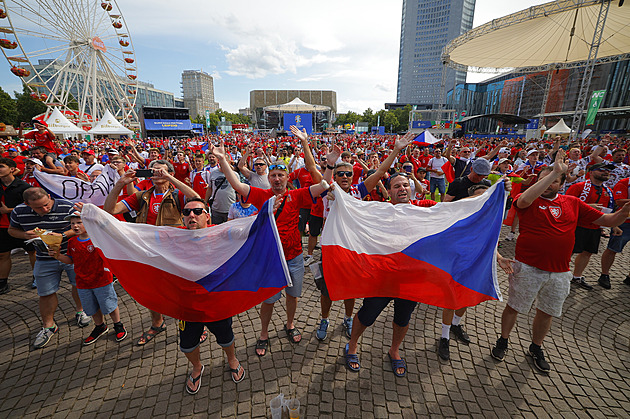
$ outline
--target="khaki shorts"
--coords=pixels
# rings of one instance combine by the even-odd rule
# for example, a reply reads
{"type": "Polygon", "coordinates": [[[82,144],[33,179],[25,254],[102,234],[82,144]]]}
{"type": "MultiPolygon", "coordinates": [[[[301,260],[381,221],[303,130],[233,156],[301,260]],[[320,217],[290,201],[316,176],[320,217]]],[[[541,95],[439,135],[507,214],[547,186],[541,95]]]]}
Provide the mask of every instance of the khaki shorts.
{"type": "Polygon", "coordinates": [[[548,272],[528,265],[518,261],[514,265],[514,273],[509,276],[509,295],[507,304],[519,313],[528,313],[530,310],[534,301],[537,301],[536,308],[552,316],[557,317],[561,316],[563,304],[570,292],[570,284],[572,276],[571,272],[548,272]]]}

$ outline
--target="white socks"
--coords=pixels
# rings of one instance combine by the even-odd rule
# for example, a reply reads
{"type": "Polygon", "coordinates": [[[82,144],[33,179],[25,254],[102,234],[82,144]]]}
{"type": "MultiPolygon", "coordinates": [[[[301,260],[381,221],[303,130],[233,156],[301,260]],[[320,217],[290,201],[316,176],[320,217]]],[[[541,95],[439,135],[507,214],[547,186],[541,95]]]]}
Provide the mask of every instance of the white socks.
{"type": "Polygon", "coordinates": [[[450,327],[452,326],[448,325],[442,324],[442,338],[450,339],[450,327]]]}
{"type": "Polygon", "coordinates": [[[463,317],[460,317],[455,314],[454,315],[452,322],[452,325],[456,325],[455,326],[459,325],[462,318],[463,317]]]}

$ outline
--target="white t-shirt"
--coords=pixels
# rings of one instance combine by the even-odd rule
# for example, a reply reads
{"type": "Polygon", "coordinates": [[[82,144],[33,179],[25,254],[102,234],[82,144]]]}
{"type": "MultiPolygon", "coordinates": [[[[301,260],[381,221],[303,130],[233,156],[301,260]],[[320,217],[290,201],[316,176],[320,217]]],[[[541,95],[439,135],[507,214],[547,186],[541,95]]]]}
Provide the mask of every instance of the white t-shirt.
{"type": "Polygon", "coordinates": [[[96,159],[94,164],[90,165],[86,163],[82,164],[79,165],[79,169],[85,173],[89,176],[92,172],[96,170],[100,170],[100,171],[104,170],[104,166],[103,165],[96,162],[96,159]]]}
{"type": "MultiPolygon", "coordinates": [[[[430,159],[428,163],[428,167],[434,170],[438,170],[442,171],[442,167],[448,160],[444,157],[443,156],[439,158],[434,157],[430,159]]],[[[430,175],[431,178],[435,178],[440,179],[445,178],[444,174],[441,175],[431,172],[430,175]]]]}

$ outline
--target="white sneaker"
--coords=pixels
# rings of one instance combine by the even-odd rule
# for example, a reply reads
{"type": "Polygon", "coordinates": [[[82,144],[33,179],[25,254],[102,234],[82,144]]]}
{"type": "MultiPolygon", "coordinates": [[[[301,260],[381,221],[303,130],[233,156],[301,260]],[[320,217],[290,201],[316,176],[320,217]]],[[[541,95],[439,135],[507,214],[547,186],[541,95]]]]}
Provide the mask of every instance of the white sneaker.
{"type": "Polygon", "coordinates": [[[309,255],[304,258],[304,267],[306,267],[313,263],[314,261],[314,257],[309,255]]]}
{"type": "Polygon", "coordinates": [[[75,318],[76,316],[77,323],[79,327],[84,327],[88,326],[91,322],[92,321],[91,317],[87,316],[84,311],[79,311],[81,312],[77,312],[75,318]]]}
{"type": "Polygon", "coordinates": [[[514,232],[512,232],[510,231],[507,235],[505,239],[505,241],[510,241],[514,240],[515,236],[514,232]]]}

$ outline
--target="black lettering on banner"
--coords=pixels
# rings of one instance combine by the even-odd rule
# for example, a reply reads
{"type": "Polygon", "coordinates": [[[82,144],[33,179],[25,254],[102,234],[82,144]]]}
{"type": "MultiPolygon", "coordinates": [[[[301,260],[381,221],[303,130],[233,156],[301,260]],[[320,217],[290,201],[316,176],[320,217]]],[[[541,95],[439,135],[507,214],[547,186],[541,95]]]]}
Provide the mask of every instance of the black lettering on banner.
{"type": "Polygon", "coordinates": [[[66,199],[71,200],[76,200],[79,196],[79,183],[74,179],[67,179],[62,181],[62,196],[66,199]],[[74,196],[71,195],[74,194],[74,196]]]}
{"type": "Polygon", "coordinates": [[[107,197],[108,193],[107,187],[103,188],[103,185],[98,182],[94,182],[92,185],[92,192],[90,196],[90,198],[95,194],[97,190],[100,191],[100,195],[107,197]]]}

